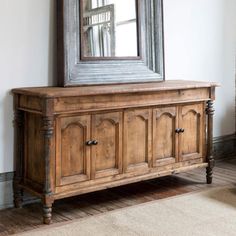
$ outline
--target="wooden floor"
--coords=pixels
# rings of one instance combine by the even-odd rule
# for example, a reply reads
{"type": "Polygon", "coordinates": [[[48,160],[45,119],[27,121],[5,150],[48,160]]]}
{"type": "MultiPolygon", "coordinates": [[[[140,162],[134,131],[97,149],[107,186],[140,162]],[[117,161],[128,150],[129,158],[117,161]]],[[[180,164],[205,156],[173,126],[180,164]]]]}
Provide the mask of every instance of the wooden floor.
{"type": "MultiPolygon", "coordinates": [[[[199,190],[232,184],[236,184],[236,158],[230,158],[228,160],[217,162],[214,171],[213,185],[206,185],[205,180],[205,169],[199,169],[186,173],[156,179],[106,190],[66,199],[55,201],[53,208],[53,223],[64,222],[97,214],[135,205],[142,203],[165,198],[199,190]]],[[[42,225],[41,204],[37,203],[25,205],[22,209],[9,209],[0,211],[0,235],[9,235],[31,230],[36,228],[45,227],[42,225]]]]}

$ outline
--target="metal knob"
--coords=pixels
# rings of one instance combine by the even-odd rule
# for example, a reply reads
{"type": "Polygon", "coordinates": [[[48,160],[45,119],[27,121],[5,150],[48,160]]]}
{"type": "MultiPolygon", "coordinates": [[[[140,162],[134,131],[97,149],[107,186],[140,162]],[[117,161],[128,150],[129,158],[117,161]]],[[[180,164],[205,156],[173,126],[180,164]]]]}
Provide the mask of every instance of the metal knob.
{"type": "Polygon", "coordinates": [[[93,142],[94,141],[90,140],[86,142],[86,145],[89,146],[93,145],[93,142]]]}
{"type": "Polygon", "coordinates": [[[178,128],[174,131],[179,134],[181,130],[182,129],[178,128]]]}
{"type": "Polygon", "coordinates": [[[87,147],[88,146],[97,145],[98,143],[98,141],[96,140],[90,140],[86,142],[87,147]]]}
{"type": "Polygon", "coordinates": [[[92,145],[97,145],[98,143],[98,141],[97,140],[93,140],[92,143],[92,145]]]}
{"type": "Polygon", "coordinates": [[[185,131],[186,130],[182,128],[178,128],[174,131],[179,134],[180,133],[184,133],[185,131]]]}

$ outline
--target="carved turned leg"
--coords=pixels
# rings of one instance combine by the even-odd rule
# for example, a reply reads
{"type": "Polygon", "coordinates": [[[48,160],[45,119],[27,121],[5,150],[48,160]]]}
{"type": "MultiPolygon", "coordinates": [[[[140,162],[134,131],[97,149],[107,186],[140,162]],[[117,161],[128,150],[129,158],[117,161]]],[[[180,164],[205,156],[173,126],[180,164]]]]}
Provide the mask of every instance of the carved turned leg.
{"type": "Polygon", "coordinates": [[[53,200],[50,200],[50,196],[49,198],[47,197],[48,200],[44,201],[46,200],[43,200],[43,223],[46,224],[51,224],[52,218],[52,208],[53,200]]]}
{"type": "Polygon", "coordinates": [[[206,112],[208,116],[208,125],[207,132],[208,130],[207,139],[207,158],[208,166],[206,169],[206,174],[207,184],[211,184],[212,183],[213,173],[214,162],[213,151],[213,118],[214,112],[213,101],[211,100],[207,102],[207,107],[206,112]]]}
{"type": "Polygon", "coordinates": [[[53,150],[52,152],[53,140],[53,135],[54,125],[53,116],[45,116],[47,117],[43,117],[43,127],[42,129],[44,137],[44,150],[45,166],[45,170],[44,191],[44,195],[42,200],[43,206],[43,221],[46,225],[51,223],[52,213],[52,207],[53,201],[51,185],[51,168],[50,168],[52,156],[53,150]]]}
{"type": "Polygon", "coordinates": [[[24,113],[21,111],[17,109],[17,100],[18,100],[17,96],[14,97],[15,103],[14,123],[15,129],[14,128],[15,134],[14,133],[15,138],[15,146],[14,150],[15,162],[15,169],[13,182],[14,202],[15,207],[18,208],[22,207],[23,201],[23,190],[20,186],[21,181],[22,183],[23,175],[23,144],[24,137],[23,136],[24,130],[23,132],[24,124],[24,113]]]}
{"type": "Polygon", "coordinates": [[[46,224],[51,224],[51,220],[52,214],[51,215],[52,211],[52,205],[43,205],[43,223],[46,224]]]}

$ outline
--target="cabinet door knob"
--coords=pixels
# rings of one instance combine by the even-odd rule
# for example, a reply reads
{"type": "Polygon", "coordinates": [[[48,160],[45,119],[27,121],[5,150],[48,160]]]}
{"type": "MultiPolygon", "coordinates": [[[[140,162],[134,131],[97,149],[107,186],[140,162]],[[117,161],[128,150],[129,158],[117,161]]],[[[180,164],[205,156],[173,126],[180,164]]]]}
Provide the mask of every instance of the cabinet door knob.
{"type": "Polygon", "coordinates": [[[178,128],[174,131],[179,134],[180,133],[184,133],[185,131],[186,130],[182,128],[178,128]]]}
{"type": "Polygon", "coordinates": [[[97,140],[93,140],[92,143],[92,145],[98,145],[98,141],[97,140]]]}
{"type": "Polygon", "coordinates": [[[90,140],[86,142],[86,145],[89,146],[93,145],[93,142],[94,141],[90,140]]]}
{"type": "Polygon", "coordinates": [[[179,134],[181,131],[182,130],[178,128],[174,131],[179,134]]]}

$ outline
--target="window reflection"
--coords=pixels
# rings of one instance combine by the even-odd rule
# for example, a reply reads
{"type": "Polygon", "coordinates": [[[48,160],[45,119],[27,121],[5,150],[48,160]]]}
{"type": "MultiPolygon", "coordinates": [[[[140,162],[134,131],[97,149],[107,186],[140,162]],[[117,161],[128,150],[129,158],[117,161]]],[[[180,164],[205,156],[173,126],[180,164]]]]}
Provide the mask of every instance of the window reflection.
{"type": "Polygon", "coordinates": [[[137,25],[137,11],[136,0],[82,0],[83,6],[82,19],[82,53],[83,57],[138,57],[138,48],[137,25]]]}

